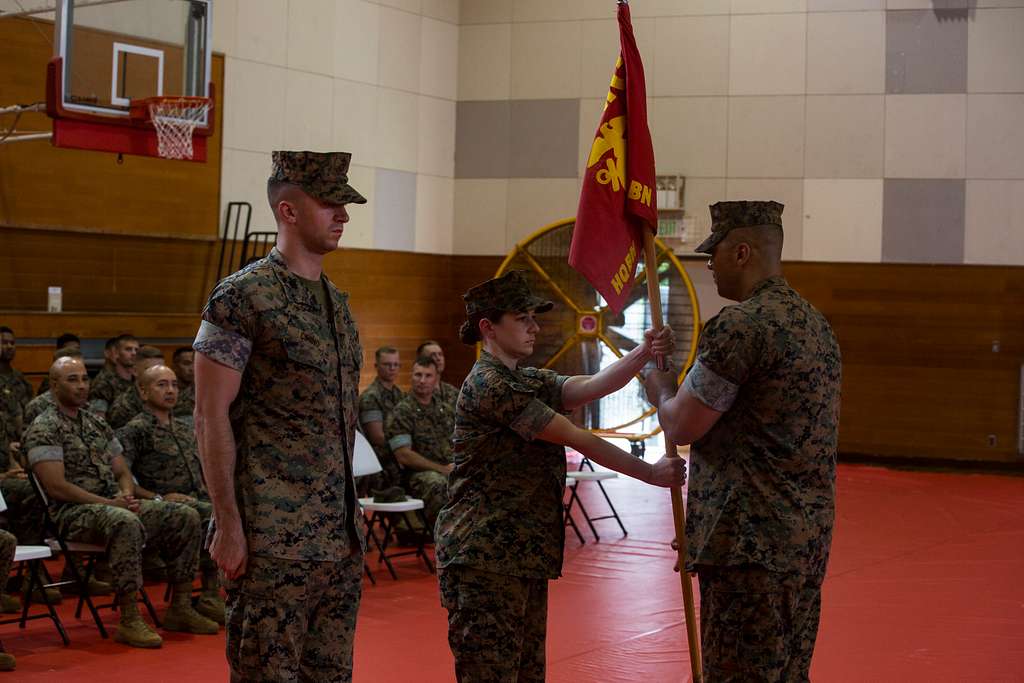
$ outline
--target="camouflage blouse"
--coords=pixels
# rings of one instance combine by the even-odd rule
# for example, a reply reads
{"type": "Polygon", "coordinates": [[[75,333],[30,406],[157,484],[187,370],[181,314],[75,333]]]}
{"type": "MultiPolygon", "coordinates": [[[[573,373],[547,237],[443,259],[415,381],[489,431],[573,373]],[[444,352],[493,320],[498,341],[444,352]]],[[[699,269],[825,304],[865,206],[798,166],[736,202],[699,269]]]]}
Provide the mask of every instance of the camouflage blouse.
{"type": "Polygon", "coordinates": [[[337,561],[349,556],[362,542],[351,464],[357,417],[357,400],[362,353],[357,330],[344,295],[323,275],[321,281],[328,291],[331,311],[325,312],[313,292],[288,269],[281,253],[275,248],[269,255],[219,282],[210,296],[194,346],[195,351],[242,374],[240,390],[229,412],[237,446],[236,487],[250,551],[257,555],[296,560],[337,561]]]}
{"type": "Polygon", "coordinates": [[[91,409],[97,412],[106,413],[110,410],[119,396],[134,387],[134,380],[123,378],[110,368],[104,367],[91,382],[89,397],[91,409]]]}
{"type": "Polygon", "coordinates": [[[453,408],[435,392],[429,405],[422,405],[412,393],[405,396],[395,407],[385,424],[385,437],[392,452],[404,447],[409,447],[425,458],[439,464],[448,464],[452,462],[452,439],[455,417],[453,408]]]}
{"type": "Polygon", "coordinates": [[[691,447],[687,512],[688,566],[756,564],[772,571],[819,575],[826,569],[834,518],[834,488],[840,400],[841,362],[839,347],[827,320],[780,277],[761,281],[747,301],[726,308],[708,322],[701,335],[697,359],[683,385],[708,406],[724,413],[711,430],[691,447]]]}
{"type": "MultiPolygon", "coordinates": [[[[45,412],[35,419],[26,432],[22,448],[27,455],[30,468],[43,461],[63,461],[65,480],[95,495],[112,499],[118,492],[116,478],[113,472],[113,459],[122,454],[122,447],[109,425],[94,413],[81,408],[76,418],[70,417],[57,408],[45,412]]],[[[51,506],[56,513],[63,505],[51,500],[51,506]]]]}
{"type": "Polygon", "coordinates": [[[551,579],[560,576],[564,544],[563,498],[566,464],[564,447],[535,438],[562,409],[562,386],[568,378],[551,371],[531,368],[509,369],[493,356],[484,351],[464,382],[456,409],[454,441],[454,470],[449,477],[449,501],[439,514],[435,535],[438,566],[466,565],[477,569],[526,578],[551,579]]]}
{"type": "Polygon", "coordinates": [[[181,418],[173,417],[166,426],[159,423],[155,415],[144,409],[125,425],[117,430],[117,437],[124,449],[123,454],[138,483],[145,488],[159,494],[180,493],[203,499],[208,499],[203,478],[196,442],[191,423],[181,418]]]}

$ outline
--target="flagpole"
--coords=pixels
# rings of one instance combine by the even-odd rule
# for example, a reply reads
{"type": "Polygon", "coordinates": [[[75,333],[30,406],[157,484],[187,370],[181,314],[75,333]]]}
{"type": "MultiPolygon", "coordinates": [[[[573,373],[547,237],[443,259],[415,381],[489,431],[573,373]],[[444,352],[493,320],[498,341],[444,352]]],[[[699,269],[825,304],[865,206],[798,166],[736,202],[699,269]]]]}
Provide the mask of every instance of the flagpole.
{"type": "MultiPolygon", "coordinates": [[[[681,488],[672,486],[670,490],[677,549],[677,559],[684,603],[684,610],[690,662],[693,683],[702,683],[702,666],[699,634],[697,630],[692,581],[685,569],[685,559],[687,543],[685,529],[685,509],[683,505],[681,488]]],[[[655,331],[660,331],[664,327],[655,243],[652,231],[644,227],[644,256],[648,294],[651,310],[652,325],[655,331]]],[[[667,457],[679,457],[676,445],[671,440],[667,431],[663,431],[667,457]]],[[[659,358],[658,364],[661,368],[663,358],[659,358]]]]}

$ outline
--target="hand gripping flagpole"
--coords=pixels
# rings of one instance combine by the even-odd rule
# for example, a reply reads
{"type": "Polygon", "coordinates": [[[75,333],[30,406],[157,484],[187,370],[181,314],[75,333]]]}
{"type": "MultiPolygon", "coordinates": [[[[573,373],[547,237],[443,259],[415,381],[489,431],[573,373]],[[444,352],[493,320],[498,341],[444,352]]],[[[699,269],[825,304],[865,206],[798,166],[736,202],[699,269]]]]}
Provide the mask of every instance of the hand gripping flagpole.
{"type": "MultiPolygon", "coordinates": [[[[685,620],[692,679],[694,683],[702,683],[702,666],[699,634],[697,629],[692,581],[685,569],[685,559],[687,543],[685,529],[685,510],[680,487],[671,487],[670,491],[677,550],[677,559],[683,596],[685,620]]],[[[664,327],[655,243],[653,233],[646,227],[643,231],[644,257],[648,294],[651,310],[652,325],[656,333],[664,327]]],[[[663,431],[667,457],[679,458],[676,445],[670,439],[667,431],[663,431]]],[[[667,369],[664,355],[657,358],[659,369],[667,369]]]]}

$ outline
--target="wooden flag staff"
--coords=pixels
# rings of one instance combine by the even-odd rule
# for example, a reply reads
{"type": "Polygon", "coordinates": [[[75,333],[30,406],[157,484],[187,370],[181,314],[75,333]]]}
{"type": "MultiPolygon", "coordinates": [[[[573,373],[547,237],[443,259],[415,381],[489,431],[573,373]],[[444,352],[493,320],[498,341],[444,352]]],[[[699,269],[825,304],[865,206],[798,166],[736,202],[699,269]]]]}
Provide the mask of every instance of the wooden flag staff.
{"type": "MultiPolygon", "coordinates": [[[[670,490],[677,549],[677,559],[683,595],[686,630],[693,683],[702,682],[702,666],[699,634],[697,630],[692,582],[690,577],[685,570],[686,541],[685,528],[685,509],[683,505],[681,489],[673,486],[670,490]]],[[[644,256],[648,294],[651,310],[652,326],[655,331],[660,331],[664,327],[654,234],[649,230],[644,228],[644,256]]],[[[667,431],[663,430],[667,457],[679,457],[676,446],[670,439],[667,431]]],[[[659,368],[663,360],[659,359],[659,368]]]]}

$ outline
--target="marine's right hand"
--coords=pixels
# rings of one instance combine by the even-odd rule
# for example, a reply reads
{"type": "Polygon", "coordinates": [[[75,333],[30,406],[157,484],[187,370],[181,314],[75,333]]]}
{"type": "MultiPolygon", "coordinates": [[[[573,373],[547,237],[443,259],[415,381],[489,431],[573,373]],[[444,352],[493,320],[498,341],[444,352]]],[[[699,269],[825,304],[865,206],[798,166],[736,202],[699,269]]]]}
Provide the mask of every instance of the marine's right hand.
{"type": "Polygon", "coordinates": [[[651,466],[649,478],[646,480],[649,484],[662,487],[669,487],[682,486],[686,480],[686,460],[676,457],[671,457],[665,456],[651,466]]]}
{"type": "Polygon", "coordinates": [[[240,519],[226,520],[217,519],[212,540],[209,551],[211,557],[219,568],[223,571],[227,579],[234,580],[244,575],[247,568],[247,558],[248,552],[247,543],[240,519]]]}

